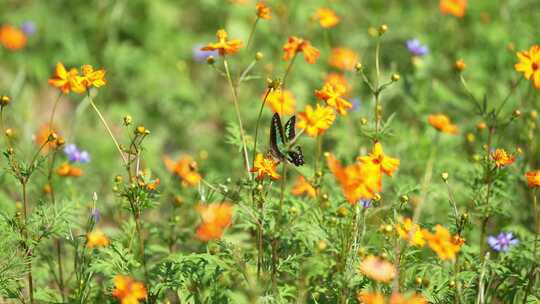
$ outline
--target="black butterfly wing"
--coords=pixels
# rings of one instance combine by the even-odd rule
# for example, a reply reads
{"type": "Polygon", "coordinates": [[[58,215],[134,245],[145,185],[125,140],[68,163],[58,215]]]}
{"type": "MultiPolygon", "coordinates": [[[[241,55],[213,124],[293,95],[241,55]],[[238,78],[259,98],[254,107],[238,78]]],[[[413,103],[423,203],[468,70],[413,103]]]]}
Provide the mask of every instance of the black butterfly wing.
{"type": "Polygon", "coordinates": [[[301,166],[305,163],[304,160],[303,154],[301,148],[298,146],[296,146],[295,149],[297,151],[289,151],[287,152],[288,156],[288,161],[295,165],[296,166],[301,166]]]}
{"type": "Polygon", "coordinates": [[[279,149],[277,138],[279,132],[280,139],[282,143],[284,138],[282,123],[281,125],[281,120],[279,114],[275,113],[272,118],[270,129],[270,149],[274,156],[275,156],[280,159],[284,159],[284,156],[279,149]]]}
{"type": "Polygon", "coordinates": [[[296,117],[294,114],[286,123],[284,128],[284,132],[286,136],[287,140],[287,142],[289,142],[294,139],[294,138],[296,135],[295,129],[296,117]]]}

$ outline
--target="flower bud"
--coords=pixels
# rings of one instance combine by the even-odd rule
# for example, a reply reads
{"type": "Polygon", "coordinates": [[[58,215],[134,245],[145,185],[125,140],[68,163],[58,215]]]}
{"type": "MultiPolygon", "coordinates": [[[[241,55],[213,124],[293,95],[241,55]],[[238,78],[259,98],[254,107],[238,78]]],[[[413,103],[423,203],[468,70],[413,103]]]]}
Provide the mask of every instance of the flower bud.
{"type": "Polygon", "coordinates": [[[316,174],[316,177],[322,177],[323,174],[322,171],[318,170],[320,171],[318,171],[314,174],[316,174]]]}
{"type": "Polygon", "coordinates": [[[409,201],[409,197],[407,195],[403,195],[400,197],[400,201],[403,203],[407,203],[409,201]]]}
{"type": "Polygon", "coordinates": [[[379,36],[381,36],[388,31],[388,26],[385,24],[384,24],[380,26],[378,30],[379,36]]]}
{"type": "Polygon", "coordinates": [[[382,198],[380,194],[379,193],[375,193],[372,200],[375,202],[379,202],[382,198]]]}
{"type": "Polygon", "coordinates": [[[140,135],[141,135],[145,134],[146,130],[147,129],[143,126],[138,126],[135,130],[135,134],[140,135]]]}
{"type": "Polygon", "coordinates": [[[349,214],[349,210],[345,207],[342,207],[338,208],[338,216],[341,217],[345,217],[349,214]]]}
{"type": "Polygon", "coordinates": [[[445,172],[441,173],[441,178],[442,178],[444,182],[448,182],[447,181],[449,177],[449,176],[448,172],[445,172]]]}
{"type": "Polygon", "coordinates": [[[468,133],[467,132],[466,139],[469,143],[473,143],[475,140],[475,135],[472,133],[468,133]]]}
{"type": "Polygon", "coordinates": [[[327,244],[326,241],[322,240],[320,240],[317,245],[317,246],[319,250],[319,251],[323,251],[327,248],[327,244]]]}
{"type": "Polygon", "coordinates": [[[367,118],[363,117],[362,117],[360,121],[361,125],[367,125],[368,121],[367,118]]]}
{"type": "Polygon", "coordinates": [[[534,110],[530,112],[530,116],[532,119],[536,119],[538,115],[538,114],[536,110],[534,110]]]}
{"type": "Polygon", "coordinates": [[[359,71],[363,69],[363,67],[362,63],[356,63],[355,68],[358,72],[359,71]]]}
{"type": "Polygon", "coordinates": [[[123,121],[125,126],[129,126],[132,122],[132,117],[130,115],[126,115],[125,117],[124,115],[123,121]]]}
{"type": "Polygon", "coordinates": [[[515,110],[514,110],[512,115],[513,115],[514,118],[517,118],[521,116],[521,111],[517,109],[515,110]]]}
{"type": "Polygon", "coordinates": [[[8,127],[5,131],[5,136],[9,138],[11,138],[14,136],[14,132],[13,129],[9,128],[8,127]]]}
{"type": "Polygon", "coordinates": [[[393,73],[391,76],[391,80],[394,82],[396,82],[400,80],[400,75],[396,73],[393,73]]]}
{"type": "Polygon", "coordinates": [[[261,192],[265,189],[264,188],[262,184],[258,184],[256,188],[259,192],[261,192]]]}
{"type": "Polygon", "coordinates": [[[173,198],[172,202],[175,207],[179,207],[184,203],[184,199],[181,196],[177,195],[173,198]]]}
{"type": "Polygon", "coordinates": [[[487,126],[485,122],[479,122],[476,126],[476,127],[479,132],[485,129],[486,129],[487,126]]]}
{"type": "Polygon", "coordinates": [[[206,59],[207,64],[212,65],[215,63],[215,58],[212,56],[208,56],[206,59]]]}
{"type": "Polygon", "coordinates": [[[47,141],[49,142],[53,142],[53,141],[57,140],[58,136],[55,132],[51,132],[48,137],[47,141]]]}
{"type": "Polygon", "coordinates": [[[257,52],[255,55],[255,60],[258,61],[262,60],[264,57],[263,53],[261,52],[257,52]]]}
{"type": "Polygon", "coordinates": [[[463,59],[460,59],[455,62],[454,67],[458,72],[460,72],[464,71],[467,67],[463,59]]]}
{"type": "Polygon", "coordinates": [[[3,107],[8,106],[11,100],[9,96],[3,95],[1,96],[0,97],[0,107],[3,107]]]}

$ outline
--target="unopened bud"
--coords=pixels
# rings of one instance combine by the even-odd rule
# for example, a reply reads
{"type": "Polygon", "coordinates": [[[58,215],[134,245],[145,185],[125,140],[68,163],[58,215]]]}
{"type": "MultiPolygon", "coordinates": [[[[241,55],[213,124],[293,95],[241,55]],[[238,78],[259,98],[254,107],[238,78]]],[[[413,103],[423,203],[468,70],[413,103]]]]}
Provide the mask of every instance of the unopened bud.
{"type": "Polygon", "coordinates": [[[447,181],[449,177],[449,176],[448,172],[445,172],[441,173],[441,178],[442,178],[444,182],[448,182],[447,181]]]}
{"type": "Polygon", "coordinates": [[[517,109],[515,111],[514,109],[512,116],[513,114],[513,117],[517,118],[521,116],[521,111],[517,109]]]}
{"type": "Polygon", "coordinates": [[[255,60],[258,61],[262,60],[264,57],[263,53],[261,52],[257,52],[255,55],[255,60]]]}
{"type": "Polygon", "coordinates": [[[388,26],[385,24],[384,24],[380,26],[378,30],[380,36],[381,36],[388,31],[388,26]]]}
{"type": "Polygon", "coordinates": [[[210,65],[213,65],[215,62],[215,58],[213,56],[209,56],[206,58],[206,62],[210,65]]]}
{"type": "Polygon", "coordinates": [[[391,75],[391,80],[394,82],[396,82],[400,80],[400,75],[396,73],[395,73],[391,75]]]}
{"type": "Polygon", "coordinates": [[[358,71],[362,70],[363,68],[363,67],[362,63],[358,63],[355,65],[355,69],[358,71]]]}
{"type": "Polygon", "coordinates": [[[1,96],[0,97],[0,107],[4,107],[8,105],[9,105],[9,104],[11,100],[9,96],[3,95],[1,96]]]}
{"type": "Polygon", "coordinates": [[[146,131],[146,128],[143,126],[138,126],[135,131],[135,133],[139,135],[143,135],[146,131]]]}
{"type": "Polygon", "coordinates": [[[132,117],[129,115],[125,115],[123,119],[124,123],[125,126],[129,126],[132,122],[132,117]]]}

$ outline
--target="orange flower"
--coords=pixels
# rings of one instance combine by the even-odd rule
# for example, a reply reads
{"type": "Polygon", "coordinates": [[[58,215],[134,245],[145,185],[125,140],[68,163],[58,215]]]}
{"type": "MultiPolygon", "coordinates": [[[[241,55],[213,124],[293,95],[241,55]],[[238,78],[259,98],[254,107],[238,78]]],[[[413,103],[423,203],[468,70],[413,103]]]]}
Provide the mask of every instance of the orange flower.
{"type": "Polygon", "coordinates": [[[406,297],[399,293],[393,293],[388,301],[386,301],[383,294],[379,293],[374,293],[362,292],[358,294],[358,301],[362,304],[386,304],[384,303],[393,304],[428,304],[427,300],[422,296],[417,294],[413,294],[407,297],[406,297]]]}
{"type": "Polygon", "coordinates": [[[86,88],[94,87],[97,88],[104,86],[106,84],[105,75],[106,73],[104,69],[102,69],[94,71],[93,67],[90,65],[86,64],[81,67],[83,75],[81,82],[86,88]]]}
{"type": "Polygon", "coordinates": [[[428,122],[436,129],[441,132],[449,134],[454,135],[458,133],[458,129],[456,125],[454,125],[446,115],[442,114],[437,114],[433,115],[429,115],[428,118],[428,122]]]}
{"type": "Polygon", "coordinates": [[[48,143],[42,148],[42,152],[45,153],[52,149],[56,149],[58,146],[58,140],[49,141],[49,136],[51,136],[54,132],[54,134],[58,134],[58,132],[54,127],[50,128],[48,124],[43,124],[39,129],[36,134],[35,137],[35,143],[39,146],[44,145],[42,144],[48,143]]]}
{"type": "Polygon", "coordinates": [[[232,205],[225,203],[216,203],[208,205],[198,205],[197,210],[201,217],[201,223],[197,229],[196,233],[198,238],[204,241],[215,240],[220,239],[225,229],[231,224],[232,220],[232,213],[233,209],[232,205]]]}
{"type": "Polygon", "coordinates": [[[380,192],[382,187],[381,180],[381,175],[379,167],[370,162],[365,164],[357,161],[353,164],[346,167],[343,167],[333,154],[326,155],[328,167],[334,175],[338,183],[340,184],[345,197],[350,204],[355,204],[362,199],[372,199],[376,193],[380,192]]]}
{"type": "Polygon", "coordinates": [[[304,176],[298,176],[297,180],[292,190],[292,194],[296,196],[306,195],[313,198],[316,197],[317,193],[316,189],[306,180],[304,176]]]}
{"type": "Polygon", "coordinates": [[[343,70],[347,70],[350,71],[354,69],[359,60],[359,55],[353,50],[346,48],[333,48],[330,55],[329,62],[330,66],[343,70]]]}
{"type": "Polygon", "coordinates": [[[349,93],[351,90],[351,86],[347,81],[344,75],[339,73],[335,73],[331,72],[326,75],[324,82],[330,84],[334,86],[338,86],[339,85],[345,87],[346,93],[349,93]]]}
{"type": "Polygon", "coordinates": [[[504,149],[497,149],[491,153],[490,154],[491,157],[495,162],[496,167],[500,168],[511,164],[515,162],[515,156],[506,152],[504,149]]]}
{"type": "Polygon", "coordinates": [[[326,83],[321,90],[316,90],[315,93],[316,98],[323,100],[330,106],[335,109],[337,113],[344,116],[348,114],[347,110],[352,108],[352,104],[343,98],[342,97],[346,92],[346,88],[339,84],[334,84],[326,83]]]}
{"type": "Polygon", "coordinates": [[[53,77],[48,80],[48,83],[52,86],[59,88],[65,95],[71,91],[79,94],[85,92],[86,88],[82,83],[83,77],[79,76],[79,73],[77,69],[73,68],[67,71],[65,67],[62,63],[58,63],[56,66],[53,77]]]}
{"type": "Polygon", "coordinates": [[[460,18],[464,16],[467,5],[467,0],[440,0],[440,11],[444,14],[450,14],[460,18]]]}
{"type": "Polygon", "coordinates": [[[534,45],[527,51],[521,51],[516,54],[520,62],[514,65],[515,70],[524,74],[524,76],[527,80],[531,80],[533,85],[536,89],[540,89],[540,46],[534,45]]]}
{"type": "Polygon", "coordinates": [[[24,32],[13,26],[9,25],[2,25],[0,28],[0,42],[5,48],[9,50],[14,51],[21,49],[25,47],[27,42],[27,38],[24,32]]]}
{"type": "Polygon", "coordinates": [[[424,237],[427,241],[430,248],[435,251],[441,260],[454,260],[456,255],[460,250],[463,243],[461,242],[457,242],[458,239],[451,235],[447,229],[440,225],[436,225],[434,234],[429,231],[424,229],[422,231],[424,237]]]}
{"type": "Polygon", "coordinates": [[[464,71],[467,67],[467,65],[463,59],[459,59],[454,63],[454,67],[457,71],[461,72],[464,71]]]}
{"type": "Polygon", "coordinates": [[[394,265],[378,257],[373,256],[369,256],[363,260],[360,264],[359,271],[371,279],[381,282],[389,282],[394,278],[396,274],[396,270],[394,265]]]}
{"type": "Polygon", "coordinates": [[[113,290],[112,295],[118,299],[121,304],[138,304],[140,300],[147,299],[147,291],[143,283],[134,281],[131,277],[127,276],[117,275],[114,278],[115,289],[113,290]]]}
{"type": "Polygon", "coordinates": [[[334,10],[327,8],[319,8],[315,13],[314,18],[318,20],[321,27],[326,28],[331,28],[336,26],[340,21],[340,19],[336,14],[334,10]]]}
{"type": "Polygon", "coordinates": [[[241,41],[236,39],[232,40],[227,40],[228,34],[224,29],[219,29],[216,34],[218,41],[217,43],[210,43],[206,46],[200,49],[206,51],[218,51],[219,55],[223,56],[227,54],[233,54],[239,51],[243,44],[241,41]]]}
{"type": "Polygon", "coordinates": [[[526,173],[525,175],[527,179],[528,187],[533,188],[540,188],[540,170],[534,170],[536,171],[531,171],[526,173]]]}
{"type": "Polygon", "coordinates": [[[87,234],[87,247],[90,248],[104,247],[108,246],[110,242],[106,235],[100,230],[93,230],[87,234]]]}
{"type": "Polygon", "coordinates": [[[385,299],[383,295],[384,294],[378,293],[360,292],[357,297],[360,304],[385,304],[385,299]]]}
{"type": "Polygon", "coordinates": [[[182,185],[187,186],[194,186],[198,185],[202,178],[197,169],[197,163],[189,156],[183,156],[179,161],[175,162],[170,158],[164,155],[163,160],[167,169],[175,175],[179,177],[182,181],[182,185]]]}
{"type": "Polygon", "coordinates": [[[274,160],[270,158],[265,158],[262,153],[258,153],[255,158],[253,167],[250,171],[257,173],[257,178],[260,179],[265,178],[263,177],[268,176],[274,179],[279,179],[280,177],[276,170],[277,164],[274,160]]]}
{"type": "Polygon", "coordinates": [[[78,177],[83,175],[83,173],[82,169],[75,167],[71,165],[67,162],[64,162],[61,166],[57,168],[56,172],[59,176],[66,177],[78,177]]]}
{"type": "Polygon", "coordinates": [[[261,1],[256,4],[256,13],[258,18],[263,19],[269,20],[272,18],[271,14],[271,10],[270,8],[266,6],[264,2],[261,1]]]}
{"type": "MultiPolygon", "coordinates": [[[[404,240],[409,240],[410,234],[413,229],[413,224],[411,218],[405,218],[401,224],[396,224],[396,230],[401,238],[406,239],[404,240]]],[[[415,224],[414,227],[414,235],[410,239],[410,243],[414,245],[419,247],[423,247],[425,244],[424,236],[421,230],[420,229],[419,225],[415,224]]]]}
{"type": "Polygon", "coordinates": [[[294,96],[291,91],[287,90],[273,90],[268,94],[266,104],[271,108],[273,112],[277,113],[280,115],[290,115],[295,113],[296,100],[294,96]]]}
{"type": "Polygon", "coordinates": [[[317,104],[315,111],[310,105],[306,105],[305,112],[298,113],[298,120],[297,127],[300,129],[304,129],[308,135],[314,137],[322,134],[331,126],[335,119],[335,114],[332,108],[325,106],[321,106],[317,104]]]}
{"type": "Polygon", "coordinates": [[[291,59],[298,53],[303,53],[305,61],[311,64],[315,63],[320,54],[319,50],[313,47],[309,41],[294,36],[290,36],[286,44],[284,45],[283,50],[285,52],[283,58],[286,61],[291,59]]]}
{"type": "Polygon", "coordinates": [[[380,142],[376,142],[373,147],[372,152],[365,156],[359,157],[359,160],[364,163],[370,162],[380,167],[380,170],[390,177],[393,173],[399,166],[401,160],[394,158],[384,155],[382,146],[380,142]]]}

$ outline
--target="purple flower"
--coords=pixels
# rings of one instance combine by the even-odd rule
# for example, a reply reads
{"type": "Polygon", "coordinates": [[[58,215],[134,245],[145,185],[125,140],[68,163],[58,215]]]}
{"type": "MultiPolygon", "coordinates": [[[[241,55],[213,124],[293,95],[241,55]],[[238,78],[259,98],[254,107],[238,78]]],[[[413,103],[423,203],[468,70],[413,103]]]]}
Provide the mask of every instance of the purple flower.
{"type": "Polygon", "coordinates": [[[200,49],[204,46],[201,44],[197,44],[192,48],[193,54],[193,60],[198,62],[202,62],[206,60],[209,56],[217,57],[219,55],[217,51],[204,51],[200,49]]]}
{"type": "Polygon", "coordinates": [[[429,51],[428,47],[426,45],[422,45],[418,39],[411,39],[406,41],[406,44],[407,48],[412,55],[415,56],[421,57],[427,55],[429,51]]]}
{"type": "Polygon", "coordinates": [[[79,150],[77,146],[74,144],[69,144],[64,148],[64,152],[68,157],[68,158],[71,162],[75,162],[86,163],[90,162],[90,157],[87,151],[83,151],[79,150]]]}
{"type": "Polygon", "coordinates": [[[510,248],[511,247],[515,245],[519,242],[518,240],[514,238],[512,232],[502,232],[495,236],[489,236],[487,241],[490,247],[494,250],[498,252],[507,252],[510,248]]]}
{"type": "Polygon", "coordinates": [[[362,204],[363,208],[367,209],[368,208],[371,206],[372,201],[367,199],[361,199],[359,202],[362,204]]]}
{"type": "Polygon", "coordinates": [[[360,97],[352,97],[349,102],[352,104],[352,108],[348,110],[350,111],[348,112],[354,112],[359,111],[361,106],[361,102],[360,97]]]}
{"type": "Polygon", "coordinates": [[[36,31],[36,26],[34,22],[30,21],[24,21],[21,26],[21,30],[27,35],[33,35],[36,31]]]}
{"type": "Polygon", "coordinates": [[[99,209],[95,208],[92,211],[91,216],[93,219],[95,223],[99,222],[100,218],[100,213],[99,209]]]}

